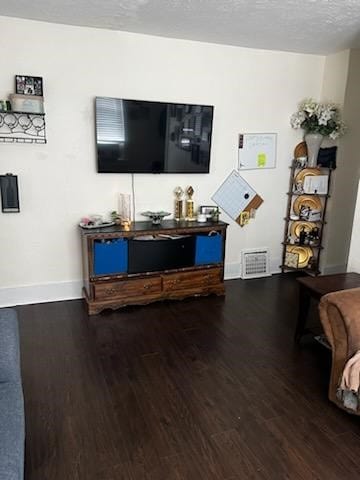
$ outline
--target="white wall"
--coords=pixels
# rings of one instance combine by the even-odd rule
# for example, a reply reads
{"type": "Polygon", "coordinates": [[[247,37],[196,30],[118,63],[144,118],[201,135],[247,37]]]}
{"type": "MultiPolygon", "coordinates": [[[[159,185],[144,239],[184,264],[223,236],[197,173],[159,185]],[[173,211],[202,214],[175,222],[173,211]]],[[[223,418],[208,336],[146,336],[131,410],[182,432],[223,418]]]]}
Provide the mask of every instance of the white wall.
{"type": "Polygon", "coordinates": [[[346,269],[350,272],[355,272],[360,273],[360,181],[358,187],[357,199],[354,218],[352,232],[350,250],[349,254],[348,269],[346,269]]]}
{"type": "MultiPolygon", "coordinates": [[[[343,243],[344,234],[349,236],[349,233],[338,227],[339,217],[344,213],[339,211],[339,196],[347,196],[346,203],[352,200],[348,197],[349,192],[343,190],[343,177],[351,176],[352,172],[344,164],[344,157],[342,154],[342,140],[335,142],[331,141],[329,138],[325,138],[322,145],[324,148],[338,144],[337,159],[338,169],[333,172],[330,192],[331,196],[328,201],[326,218],[327,224],[324,228],[323,244],[325,248],[321,257],[320,270],[324,273],[334,273],[343,272],[346,268],[346,255],[343,249],[339,250],[336,246],[343,243]]],[[[322,91],[321,97],[323,101],[329,101],[337,103],[343,111],[347,86],[350,54],[350,50],[345,50],[326,57],[324,71],[322,91]]]]}
{"type": "Polygon", "coordinates": [[[350,50],[345,50],[328,56],[325,58],[325,62],[321,97],[323,101],[331,101],[343,106],[344,102],[347,83],[347,79],[349,63],[350,50]]]}
{"type": "MultiPolygon", "coordinates": [[[[227,276],[238,276],[240,269],[240,252],[245,247],[270,246],[273,267],[280,264],[289,172],[294,147],[301,138],[301,132],[290,130],[289,117],[296,109],[298,101],[307,96],[320,97],[325,57],[248,49],[101,30],[66,26],[0,17],[1,38],[12,40],[0,42],[0,56],[4,59],[0,81],[0,99],[14,91],[14,74],[43,76],[48,140],[47,145],[0,145],[0,172],[11,172],[19,175],[21,214],[0,214],[0,305],[16,303],[75,297],[80,295],[81,267],[79,236],[76,226],[81,216],[91,213],[105,213],[115,208],[118,191],[131,193],[130,176],[117,174],[97,174],[95,164],[94,125],[93,101],[95,96],[109,96],[138,99],[215,104],[211,168],[210,175],[135,175],[137,213],[147,209],[172,209],[174,186],[194,185],[196,204],[208,204],[212,194],[237,163],[238,132],[278,132],[277,168],[271,170],[246,172],[244,176],[265,200],[254,221],[242,229],[231,220],[227,239],[226,268],[227,276]]],[[[221,219],[230,221],[224,214],[221,219]]]]}
{"type": "MultiPolygon", "coordinates": [[[[328,80],[327,85],[338,85],[336,100],[343,104],[343,113],[344,119],[348,126],[348,131],[340,141],[337,158],[337,168],[334,173],[332,186],[329,212],[327,216],[328,224],[326,230],[326,249],[325,253],[326,273],[336,273],[346,271],[347,267],[351,236],[360,170],[360,164],[358,148],[360,131],[359,119],[360,99],[360,49],[353,49],[333,57],[332,62],[326,62],[324,83],[328,80]]],[[[332,94],[336,96],[334,88],[332,94]]]]}

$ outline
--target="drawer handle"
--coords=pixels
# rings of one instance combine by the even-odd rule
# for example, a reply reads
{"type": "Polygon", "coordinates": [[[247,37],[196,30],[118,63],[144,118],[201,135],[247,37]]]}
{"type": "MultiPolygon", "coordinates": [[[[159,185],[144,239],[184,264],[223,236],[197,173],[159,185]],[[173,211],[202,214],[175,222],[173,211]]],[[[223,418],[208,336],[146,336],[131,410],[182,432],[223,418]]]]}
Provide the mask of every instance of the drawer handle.
{"type": "Polygon", "coordinates": [[[107,295],[111,295],[117,293],[118,291],[118,290],[113,288],[109,288],[105,290],[105,292],[107,295]]]}
{"type": "Polygon", "coordinates": [[[144,286],[143,284],[143,289],[146,290],[150,289],[151,285],[147,284],[145,284],[144,286]]]}

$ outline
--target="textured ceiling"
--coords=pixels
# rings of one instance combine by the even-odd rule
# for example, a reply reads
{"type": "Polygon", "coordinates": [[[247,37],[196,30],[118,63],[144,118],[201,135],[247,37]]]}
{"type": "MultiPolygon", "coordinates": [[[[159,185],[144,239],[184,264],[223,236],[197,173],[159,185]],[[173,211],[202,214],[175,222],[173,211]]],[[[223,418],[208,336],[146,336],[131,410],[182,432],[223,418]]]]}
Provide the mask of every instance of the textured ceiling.
{"type": "Polygon", "coordinates": [[[360,0],[33,0],[18,0],[14,1],[0,0],[0,15],[24,18],[64,24],[95,27],[186,39],[256,48],[323,54],[331,53],[351,47],[360,48],[360,0]]]}

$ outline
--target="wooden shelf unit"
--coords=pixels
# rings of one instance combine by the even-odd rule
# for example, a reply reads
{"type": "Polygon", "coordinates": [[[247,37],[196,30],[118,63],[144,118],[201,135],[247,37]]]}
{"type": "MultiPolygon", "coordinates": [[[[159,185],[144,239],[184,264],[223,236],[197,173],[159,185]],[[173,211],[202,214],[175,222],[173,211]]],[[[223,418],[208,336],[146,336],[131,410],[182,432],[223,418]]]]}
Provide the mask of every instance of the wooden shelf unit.
{"type": "MultiPolygon", "coordinates": [[[[80,228],[81,234],[83,261],[84,297],[87,303],[89,315],[96,314],[107,308],[114,309],[128,305],[140,305],[166,299],[181,299],[192,296],[215,294],[220,295],[225,295],[224,280],[224,264],[226,233],[227,224],[223,222],[212,222],[202,223],[182,221],[165,220],[159,225],[153,225],[149,222],[134,222],[128,230],[117,226],[88,230],[80,228]],[[193,264],[189,266],[153,271],[143,271],[139,273],[131,273],[125,272],[106,274],[95,274],[94,261],[95,242],[103,241],[107,242],[118,239],[125,239],[129,241],[147,235],[195,236],[202,235],[206,236],[211,232],[221,236],[221,258],[218,262],[199,265],[193,264]]],[[[165,240],[148,240],[160,242],[165,240]]]]}
{"type": "MultiPolygon", "coordinates": [[[[326,218],[327,203],[330,196],[329,192],[330,190],[332,169],[320,166],[314,168],[321,171],[322,174],[328,176],[328,192],[325,194],[320,194],[316,193],[312,194],[294,191],[295,187],[295,179],[298,173],[305,169],[297,167],[294,160],[292,167],[290,167],[291,173],[290,172],[289,191],[286,193],[288,197],[287,209],[285,217],[284,238],[282,243],[283,247],[282,263],[280,266],[282,272],[291,271],[297,271],[306,272],[307,274],[316,276],[320,274],[321,272],[319,268],[320,262],[320,256],[323,249],[323,239],[324,227],[327,223],[326,218]],[[293,210],[294,199],[300,196],[318,197],[321,199],[322,209],[322,216],[320,221],[309,221],[310,224],[314,223],[318,225],[319,229],[319,239],[317,243],[313,245],[308,244],[300,245],[302,246],[311,248],[314,254],[313,258],[314,260],[309,267],[298,268],[290,267],[285,264],[285,258],[288,245],[289,246],[300,246],[299,242],[294,244],[288,241],[291,224],[298,221],[305,222],[307,221],[302,219],[295,220],[291,218],[293,210]]],[[[307,169],[310,167],[304,167],[307,169]]]]}

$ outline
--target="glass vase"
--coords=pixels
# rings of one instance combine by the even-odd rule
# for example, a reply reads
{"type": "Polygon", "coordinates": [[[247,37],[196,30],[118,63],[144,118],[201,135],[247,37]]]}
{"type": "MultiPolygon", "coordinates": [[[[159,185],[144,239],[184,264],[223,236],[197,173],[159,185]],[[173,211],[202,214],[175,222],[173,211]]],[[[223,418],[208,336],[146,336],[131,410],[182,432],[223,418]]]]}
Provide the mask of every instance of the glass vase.
{"type": "Polygon", "coordinates": [[[324,137],[322,134],[314,132],[315,133],[309,133],[305,134],[304,139],[306,143],[307,149],[307,155],[308,159],[307,166],[310,168],[316,168],[317,166],[317,160],[320,147],[324,137]]]}
{"type": "Polygon", "coordinates": [[[119,205],[118,207],[119,215],[121,219],[121,223],[124,227],[131,224],[131,198],[129,194],[119,194],[119,205]]]}

